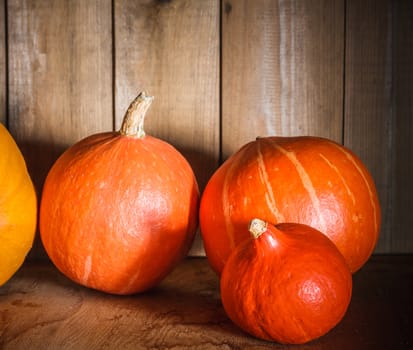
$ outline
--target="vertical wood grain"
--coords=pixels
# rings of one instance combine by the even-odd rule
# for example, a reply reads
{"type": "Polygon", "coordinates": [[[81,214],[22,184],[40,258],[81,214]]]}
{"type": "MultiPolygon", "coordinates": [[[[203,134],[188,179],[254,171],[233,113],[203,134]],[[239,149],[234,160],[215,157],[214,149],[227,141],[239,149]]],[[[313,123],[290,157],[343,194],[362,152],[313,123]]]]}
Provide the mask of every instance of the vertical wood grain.
{"type": "Polygon", "coordinates": [[[6,61],[6,26],[5,5],[4,0],[0,0],[0,123],[6,124],[7,107],[6,103],[7,83],[6,76],[7,72],[6,61]]]}
{"type": "Polygon", "coordinates": [[[282,0],[278,1],[240,1],[224,0],[223,4],[222,21],[222,138],[223,158],[227,157],[245,143],[252,140],[257,136],[277,135],[284,136],[312,134],[327,137],[341,142],[342,132],[343,66],[344,32],[344,4],[343,0],[329,1],[312,0],[308,1],[282,0]]]}
{"type": "Polygon", "coordinates": [[[375,180],[379,193],[383,216],[382,221],[384,225],[378,249],[383,251],[390,245],[388,240],[390,233],[385,226],[390,220],[392,215],[388,210],[392,210],[391,199],[389,189],[393,164],[392,156],[393,118],[391,111],[391,55],[391,17],[389,1],[385,0],[353,1],[347,1],[346,75],[345,100],[345,126],[344,143],[360,157],[370,170],[375,180]]]}
{"type": "Polygon", "coordinates": [[[392,62],[393,80],[393,95],[392,104],[395,123],[393,136],[394,146],[392,156],[394,160],[394,167],[392,177],[392,188],[393,198],[392,202],[394,215],[392,219],[387,225],[386,230],[391,233],[391,246],[385,248],[388,251],[413,253],[413,238],[412,234],[413,220],[413,176],[413,2],[408,0],[393,1],[393,18],[392,22],[393,28],[392,38],[393,42],[392,62]]]}
{"type": "Polygon", "coordinates": [[[409,237],[413,223],[411,212],[413,208],[411,179],[413,175],[413,153],[411,137],[413,131],[412,116],[413,82],[412,55],[412,26],[413,16],[412,3],[408,1],[357,1],[349,0],[347,10],[346,86],[345,93],[345,144],[358,154],[370,170],[375,180],[379,193],[382,210],[382,227],[380,239],[376,252],[413,252],[413,240],[409,237]]]}
{"type": "MultiPolygon", "coordinates": [[[[115,108],[116,124],[118,128],[128,105],[136,94],[143,89],[155,97],[146,119],[145,124],[147,133],[167,141],[181,151],[191,164],[197,177],[201,190],[217,165],[219,150],[219,0],[202,1],[184,0],[160,1],[137,1],[115,0],[115,108]]],[[[191,254],[203,253],[199,236],[195,242],[191,254]]]]}
{"type": "MultiPolygon", "coordinates": [[[[58,0],[52,2],[42,1],[14,0],[8,2],[9,84],[9,125],[27,161],[29,169],[39,194],[45,177],[51,165],[61,153],[70,145],[89,134],[104,130],[112,130],[113,122],[112,94],[111,9],[111,0],[68,1],[58,0]]],[[[42,254],[38,243],[32,252],[35,257],[42,254]]]]}

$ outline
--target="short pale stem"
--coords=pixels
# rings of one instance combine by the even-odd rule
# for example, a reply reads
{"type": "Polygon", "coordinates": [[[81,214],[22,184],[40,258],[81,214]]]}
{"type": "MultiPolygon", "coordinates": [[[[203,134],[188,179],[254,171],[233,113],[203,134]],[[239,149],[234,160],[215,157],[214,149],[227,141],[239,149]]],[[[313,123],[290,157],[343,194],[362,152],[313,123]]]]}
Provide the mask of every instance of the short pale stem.
{"type": "Polygon", "coordinates": [[[145,136],[144,127],[144,121],[146,113],[150,106],[153,100],[153,96],[147,96],[145,92],[141,92],[133,101],[130,105],[126,113],[121,126],[120,131],[121,134],[127,136],[132,136],[136,137],[141,138],[145,136]]]}
{"type": "Polygon", "coordinates": [[[264,221],[256,218],[250,222],[249,229],[249,231],[254,238],[256,239],[267,230],[268,223],[264,221]]]}

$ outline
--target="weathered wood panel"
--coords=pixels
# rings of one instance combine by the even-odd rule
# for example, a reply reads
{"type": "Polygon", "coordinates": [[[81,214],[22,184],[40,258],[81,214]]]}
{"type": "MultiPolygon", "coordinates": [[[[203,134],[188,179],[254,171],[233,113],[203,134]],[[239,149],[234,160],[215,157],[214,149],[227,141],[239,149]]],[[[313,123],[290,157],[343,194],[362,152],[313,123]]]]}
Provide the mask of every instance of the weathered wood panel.
{"type": "Polygon", "coordinates": [[[413,240],[409,237],[413,221],[410,212],[413,207],[411,196],[413,189],[410,179],[413,178],[413,154],[411,136],[413,131],[412,116],[412,84],[413,80],[412,57],[412,25],[413,17],[412,2],[383,0],[379,1],[352,1],[347,1],[347,17],[345,101],[345,144],[353,150],[366,164],[374,177],[379,193],[382,209],[382,232],[376,252],[413,252],[413,240]]]}
{"type": "Polygon", "coordinates": [[[7,83],[6,76],[7,72],[6,61],[6,24],[5,5],[4,0],[0,0],[0,122],[6,125],[7,107],[6,101],[7,87],[7,83]]]}
{"type": "Polygon", "coordinates": [[[383,165],[392,169],[391,182],[392,186],[388,190],[393,198],[387,209],[392,209],[393,217],[385,221],[385,231],[387,236],[391,236],[390,245],[384,246],[382,250],[388,252],[404,252],[413,253],[413,238],[412,234],[413,220],[413,174],[413,2],[408,0],[392,1],[393,28],[392,43],[392,75],[393,79],[392,88],[393,92],[392,103],[392,109],[394,124],[392,137],[394,144],[392,155],[394,163],[383,165]]]}
{"type": "Polygon", "coordinates": [[[222,146],[223,158],[227,157],[242,145],[258,136],[278,135],[285,136],[310,134],[327,137],[341,142],[342,131],[343,67],[344,32],[344,4],[343,0],[331,1],[263,1],[235,1],[227,0],[223,2],[222,17],[222,146]]]}
{"type": "MultiPolygon", "coordinates": [[[[126,108],[138,91],[145,90],[155,97],[145,123],[147,133],[169,142],[182,152],[192,165],[202,190],[207,180],[218,165],[219,143],[219,0],[198,1],[178,0],[170,1],[135,1],[117,0],[115,4],[115,106],[116,127],[119,127],[126,108]]],[[[192,253],[202,252],[199,237],[194,244],[192,253]]]]}
{"type": "MultiPolygon", "coordinates": [[[[113,125],[112,90],[112,64],[111,1],[107,0],[70,1],[60,0],[50,2],[42,1],[14,0],[8,2],[8,40],[9,64],[8,68],[9,80],[9,127],[21,148],[40,196],[41,187],[48,170],[57,157],[70,145],[88,134],[103,130],[112,130],[113,125]]],[[[38,253],[39,244],[32,253],[35,257],[38,253]]]]}
{"type": "Polygon", "coordinates": [[[386,232],[386,223],[391,217],[391,199],[389,189],[391,179],[392,147],[391,137],[393,132],[391,108],[391,32],[392,34],[390,8],[387,0],[381,1],[347,1],[346,55],[345,106],[345,126],[344,143],[356,153],[365,163],[374,177],[379,192],[384,224],[382,230],[379,250],[388,245],[388,240],[390,232],[386,232]]]}

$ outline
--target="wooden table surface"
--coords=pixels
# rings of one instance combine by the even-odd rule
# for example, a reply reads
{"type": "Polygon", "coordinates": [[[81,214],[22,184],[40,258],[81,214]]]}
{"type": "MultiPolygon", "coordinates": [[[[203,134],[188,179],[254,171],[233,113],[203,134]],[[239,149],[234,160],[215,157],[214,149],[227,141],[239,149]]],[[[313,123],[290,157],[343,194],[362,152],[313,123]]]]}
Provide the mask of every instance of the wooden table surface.
{"type": "Polygon", "coordinates": [[[257,340],[239,330],[225,315],[219,296],[219,281],[204,258],[187,258],[158,287],[144,294],[124,297],[110,295],[84,288],[73,283],[60,274],[50,263],[26,263],[14,277],[0,289],[0,349],[77,349],[292,349],[353,349],[413,349],[413,255],[399,256],[373,256],[363,269],[355,274],[352,301],[345,317],[339,325],[328,334],[310,343],[300,346],[288,346],[257,340]]]}

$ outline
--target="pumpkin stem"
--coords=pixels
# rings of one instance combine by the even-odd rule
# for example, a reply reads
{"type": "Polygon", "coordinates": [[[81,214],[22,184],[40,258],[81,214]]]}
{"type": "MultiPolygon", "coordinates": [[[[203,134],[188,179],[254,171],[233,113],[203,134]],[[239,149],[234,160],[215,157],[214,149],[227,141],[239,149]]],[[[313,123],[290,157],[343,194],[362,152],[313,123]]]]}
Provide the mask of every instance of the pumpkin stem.
{"type": "Polygon", "coordinates": [[[256,239],[267,230],[268,223],[264,221],[256,218],[250,222],[249,229],[249,231],[253,237],[255,239],[256,239]]]}
{"type": "Polygon", "coordinates": [[[128,108],[122,123],[120,130],[120,134],[126,136],[133,136],[138,138],[142,138],[145,136],[144,125],[144,121],[146,113],[150,106],[153,100],[154,96],[147,96],[145,92],[141,92],[133,101],[128,108]]]}

